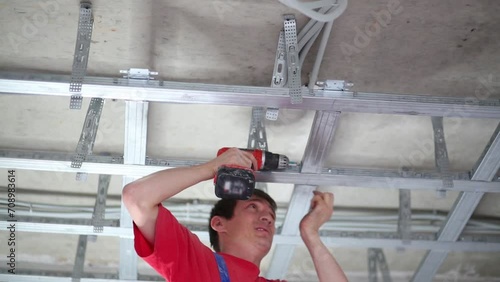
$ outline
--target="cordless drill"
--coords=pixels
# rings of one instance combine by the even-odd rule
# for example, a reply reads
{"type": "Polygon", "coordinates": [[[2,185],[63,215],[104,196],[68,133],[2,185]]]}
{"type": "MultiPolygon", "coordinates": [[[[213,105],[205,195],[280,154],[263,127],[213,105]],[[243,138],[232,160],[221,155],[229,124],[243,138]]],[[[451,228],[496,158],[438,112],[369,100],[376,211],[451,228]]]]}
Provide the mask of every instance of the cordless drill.
{"type": "MultiPolygon", "coordinates": [[[[239,149],[246,151],[251,152],[257,161],[257,168],[253,167],[249,168],[236,165],[224,165],[219,167],[214,179],[215,189],[216,196],[223,199],[237,199],[242,200],[249,199],[252,195],[255,188],[255,175],[254,171],[258,170],[265,171],[285,169],[289,166],[289,160],[286,156],[257,149],[239,149]]],[[[231,148],[225,147],[218,150],[217,157],[231,148]]]]}

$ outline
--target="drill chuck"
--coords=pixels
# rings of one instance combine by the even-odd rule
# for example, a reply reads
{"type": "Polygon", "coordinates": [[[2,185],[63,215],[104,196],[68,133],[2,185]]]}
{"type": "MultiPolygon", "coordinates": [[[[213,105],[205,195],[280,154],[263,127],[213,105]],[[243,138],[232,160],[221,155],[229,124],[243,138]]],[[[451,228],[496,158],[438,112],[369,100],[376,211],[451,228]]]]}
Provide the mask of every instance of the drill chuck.
{"type": "Polygon", "coordinates": [[[286,169],[288,167],[289,163],[289,159],[285,155],[275,154],[267,151],[263,151],[264,160],[263,163],[261,170],[265,171],[286,169]]]}
{"type": "Polygon", "coordinates": [[[279,160],[278,169],[285,169],[289,167],[289,158],[287,156],[283,155],[279,155],[279,160]]]}

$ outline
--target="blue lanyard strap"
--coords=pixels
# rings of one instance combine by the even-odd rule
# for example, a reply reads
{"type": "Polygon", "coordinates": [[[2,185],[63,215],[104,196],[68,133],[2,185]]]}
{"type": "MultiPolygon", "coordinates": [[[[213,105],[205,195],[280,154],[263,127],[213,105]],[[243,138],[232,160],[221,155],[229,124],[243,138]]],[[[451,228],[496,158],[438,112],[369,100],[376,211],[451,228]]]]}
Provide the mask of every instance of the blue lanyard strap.
{"type": "Polygon", "coordinates": [[[230,282],[230,280],[227,267],[224,259],[220,254],[216,253],[214,253],[218,267],[221,279],[221,282],[230,282]]]}

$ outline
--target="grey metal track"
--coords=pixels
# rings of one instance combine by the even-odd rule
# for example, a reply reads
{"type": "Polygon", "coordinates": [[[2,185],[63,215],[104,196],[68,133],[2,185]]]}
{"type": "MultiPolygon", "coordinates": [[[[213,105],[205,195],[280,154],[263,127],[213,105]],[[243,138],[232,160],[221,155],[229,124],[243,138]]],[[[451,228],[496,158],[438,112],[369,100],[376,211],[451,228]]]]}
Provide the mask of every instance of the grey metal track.
{"type": "MultiPolygon", "coordinates": [[[[456,241],[485,193],[481,192],[461,192],[449,213],[446,221],[440,231],[438,237],[438,242],[445,242],[456,241]]],[[[477,163],[472,176],[472,180],[476,181],[491,182],[500,168],[500,122],[477,163]]],[[[419,282],[431,281],[435,275],[439,268],[446,258],[448,253],[447,251],[431,250],[425,255],[411,281],[419,282]]]]}
{"type": "MultiPolygon", "coordinates": [[[[313,123],[304,154],[302,172],[311,173],[315,174],[321,172],[325,157],[332,143],[334,134],[338,120],[340,116],[340,112],[329,112],[317,111],[313,123]]],[[[295,186],[284,222],[281,231],[281,235],[290,236],[297,236],[299,233],[299,224],[302,218],[310,208],[310,201],[312,197],[312,192],[318,187],[314,185],[303,184],[295,186]]],[[[268,271],[267,277],[282,279],[285,275],[295,250],[294,246],[284,244],[276,246],[268,271]]]]}
{"type": "MultiPolygon", "coordinates": [[[[393,170],[341,168],[321,168],[321,174],[299,172],[295,167],[284,171],[268,172],[256,172],[256,179],[260,182],[283,183],[313,185],[355,187],[392,189],[398,188],[403,189],[435,191],[442,188],[442,182],[441,175],[434,171],[419,171],[407,170],[403,171],[393,170]]],[[[204,160],[192,161],[169,159],[158,159],[146,158],[146,165],[131,165],[123,164],[123,159],[119,156],[106,156],[90,155],[80,169],[71,168],[71,154],[58,152],[42,152],[23,150],[0,150],[0,168],[11,169],[21,169],[60,172],[84,172],[97,174],[126,175],[137,177],[141,177],[166,168],[195,165],[203,162],[204,160]]],[[[450,173],[453,179],[454,187],[450,189],[454,191],[485,192],[500,193],[500,182],[496,179],[490,182],[471,180],[468,171],[450,173]]]]}
{"type": "MultiPolygon", "coordinates": [[[[139,165],[144,165],[146,157],[147,135],[148,102],[144,102],[126,101],[125,124],[124,164],[139,165]]],[[[137,280],[138,272],[137,266],[138,262],[138,258],[135,252],[134,243],[133,239],[120,238],[120,257],[119,278],[125,280],[137,280]]],[[[127,209],[122,202],[121,208],[120,227],[132,228],[132,219],[127,209]]],[[[123,186],[137,179],[137,177],[126,175],[123,178],[123,186]]]]}
{"type": "MultiPolygon", "coordinates": [[[[316,90],[311,93],[306,89],[303,90],[303,102],[299,104],[292,104],[289,95],[289,89],[285,88],[222,85],[160,81],[151,81],[146,85],[142,82],[129,81],[126,79],[102,77],[86,77],[85,82],[85,87],[82,91],[82,97],[96,97],[110,99],[121,99],[141,101],[162,102],[192,104],[211,104],[249,106],[258,106],[276,108],[286,108],[348,112],[357,112],[387,114],[435,116],[473,118],[491,118],[500,119],[500,101],[492,99],[488,100],[481,100],[471,104],[470,99],[432,96],[356,92],[325,90],[316,90]]],[[[19,74],[0,72],[0,93],[9,94],[68,96],[67,86],[69,82],[69,77],[61,75],[19,74]]]]}

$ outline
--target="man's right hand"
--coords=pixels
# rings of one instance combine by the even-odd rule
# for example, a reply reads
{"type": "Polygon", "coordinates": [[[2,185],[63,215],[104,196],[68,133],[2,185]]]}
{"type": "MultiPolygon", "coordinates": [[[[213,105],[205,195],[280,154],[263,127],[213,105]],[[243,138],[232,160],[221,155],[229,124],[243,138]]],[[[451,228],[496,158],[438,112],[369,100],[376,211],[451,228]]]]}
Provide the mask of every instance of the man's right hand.
{"type": "Polygon", "coordinates": [[[231,148],[216,158],[205,164],[213,171],[213,177],[217,172],[218,168],[223,165],[237,165],[250,168],[252,167],[258,167],[257,161],[251,152],[240,150],[237,148],[231,148]]]}

